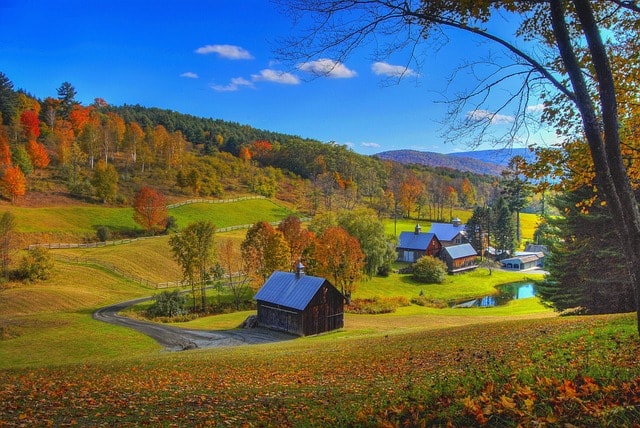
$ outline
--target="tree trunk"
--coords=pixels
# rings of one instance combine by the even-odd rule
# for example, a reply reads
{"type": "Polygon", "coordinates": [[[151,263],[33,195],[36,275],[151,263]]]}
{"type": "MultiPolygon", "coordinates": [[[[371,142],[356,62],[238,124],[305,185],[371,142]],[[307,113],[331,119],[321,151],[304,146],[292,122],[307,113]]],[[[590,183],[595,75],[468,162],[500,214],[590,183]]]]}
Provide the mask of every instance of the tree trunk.
{"type": "Polygon", "coordinates": [[[596,182],[603,195],[614,221],[614,226],[620,239],[634,290],[638,318],[637,325],[640,336],[640,210],[621,157],[617,104],[614,81],[609,62],[589,1],[585,0],[573,0],[586,39],[599,86],[601,123],[591,98],[578,61],[572,48],[566,24],[562,2],[558,0],[550,0],[552,24],[558,47],[575,93],[575,103],[580,112],[586,137],[594,164],[596,175],[596,182]]]}

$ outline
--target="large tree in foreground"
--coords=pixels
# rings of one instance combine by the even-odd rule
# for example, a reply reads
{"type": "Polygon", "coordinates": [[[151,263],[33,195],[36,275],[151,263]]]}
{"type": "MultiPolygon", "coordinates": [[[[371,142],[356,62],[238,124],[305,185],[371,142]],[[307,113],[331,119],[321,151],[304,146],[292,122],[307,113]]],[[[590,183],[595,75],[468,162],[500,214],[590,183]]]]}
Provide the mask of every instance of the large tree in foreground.
{"type": "MultiPolygon", "coordinates": [[[[452,112],[464,113],[472,104],[472,112],[467,114],[462,122],[476,130],[481,138],[486,137],[492,123],[513,106],[517,112],[512,129],[527,125],[527,108],[533,98],[545,100],[543,119],[555,125],[559,136],[584,138],[588,144],[598,192],[609,208],[632,281],[637,310],[640,314],[640,211],[633,190],[622,149],[627,142],[622,140],[618,125],[637,107],[640,88],[638,84],[640,8],[637,1],[613,0],[571,0],[505,1],[487,0],[466,1],[390,0],[282,0],[291,16],[305,26],[283,49],[285,56],[298,62],[324,58],[326,74],[333,72],[350,53],[375,37],[376,47],[384,40],[391,40],[378,53],[409,52],[403,63],[410,64],[420,41],[440,36],[445,39],[450,29],[474,34],[504,50],[508,58],[501,63],[483,62],[485,72],[467,93],[459,97],[452,112]],[[489,30],[488,23],[493,16],[514,18],[522,24],[511,35],[506,34],[504,24],[495,33],[489,30]],[[515,79],[519,86],[501,102],[491,98],[507,81],[515,79]],[[497,103],[490,107],[489,100],[497,103]]],[[[480,74],[484,69],[479,67],[474,70],[480,74]]],[[[640,315],[637,328],[640,334],[640,315]]]]}

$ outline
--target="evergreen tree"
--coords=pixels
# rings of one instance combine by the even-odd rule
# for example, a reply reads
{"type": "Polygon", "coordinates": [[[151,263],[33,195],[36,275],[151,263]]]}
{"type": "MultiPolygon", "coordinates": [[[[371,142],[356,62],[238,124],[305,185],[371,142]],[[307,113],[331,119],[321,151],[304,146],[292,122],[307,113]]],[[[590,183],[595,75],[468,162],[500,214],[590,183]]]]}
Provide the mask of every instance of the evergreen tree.
{"type": "Polygon", "coordinates": [[[0,112],[1,120],[0,125],[10,125],[16,113],[16,106],[17,102],[16,93],[14,90],[13,84],[9,78],[4,73],[0,72],[0,112]]]}
{"type": "Polygon", "coordinates": [[[515,253],[516,243],[515,224],[513,218],[513,216],[505,199],[503,198],[499,198],[494,209],[492,216],[494,220],[492,229],[495,245],[499,259],[506,258],[515,253]]]}
{"type": "Polygon", "coordinates": [[[75,100],[76,92],[75,88],[68,82],[63,82],[57,90],[58,99],[60,102],[59,110],[60,114],[63,119],[68,119],[73,106],[79,104],[79,102],[75,100]]]}
{"type": "Polygon", "coordinates": [[[466,235],[469,242],[479,254],[483,255],[487,243],[489,239],[491,215],[490,214],[490,208],[484,207],[476,206],[473,211],[472,215],[466,223],[465,228],[466,235]]]}
{"type": "Polygon", "coordinates": [[[548,304],[559,310],[577,307],[586,308],[589,313],[612,313],[634,311],[635,305],[632,284],[623,259],[618,237],[612,225],[612,219],[609,210],[597,203],[587,208],[583,204],[594,196],[591,186],[583,186],[577,190],[559,195],[552,202],[565,216],[548,219],[551,227],[545,226],[546,234],[556,239],[547,239],[545,244],[550,245],[551,254],[545,262],[549,275],[544,282],[535,287],[538,295],[548,304]]]}
{"type": "Polygon", "coordinates": [[[520,165],[526,161],[520,156],[514,156],[510,161],[506,170],[502,174],[502,179],[501,183],[502,187],[501,193],[505,199],[511,212],[515,213],[516,219],[516,240],[519,244],[521,240],[520,219],[520,213],[528,204],[532,193],[531,186],[524,177],[521,171],[520,165]]]}

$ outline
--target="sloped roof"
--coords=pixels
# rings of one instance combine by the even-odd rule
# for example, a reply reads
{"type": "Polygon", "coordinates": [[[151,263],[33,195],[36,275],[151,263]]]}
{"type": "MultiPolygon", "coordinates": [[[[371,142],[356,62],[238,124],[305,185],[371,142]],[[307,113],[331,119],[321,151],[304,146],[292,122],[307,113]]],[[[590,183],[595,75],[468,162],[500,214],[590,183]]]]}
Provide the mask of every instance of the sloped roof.
{"type": "Polygon", "coordinates": [[[304,310],[326,279],[307,275],[297,275],[296,273],[275,271],[267,280],[260,290],[255,295],[255,300],[263,301],[299,310],[304,310]]]}
{"type": "Polygon", "coordinates": [[[466,243],[462,244],[443,248],[443,251],[445,251],[450,255],[453,260],[457,259],[472,256],[478,256],[476,251],[471,244],[466,243]]]}
{"type": "Polygon", "coordinates": [[[439,240],[444,241],[452,241],[459,234],[465,232],[465,225],[461,224],[457,226],[451,223],[432,223],[429,233],[433,233],[437,236],[439,240]]]}
{"type": "Polygon", "coordinates": [[[399,243],[398,248],[406,249],[411,250],[426,250],[431,242],[435,236],[433,233],[421,233],[417,234],[414,232],[405,231],[400,233],[399,239],[399,243]]]}
{"type": "Polygon", "coordinates": [[[536,261],[544,258],[544,253],[521,253],[515,257],[499,260],[503,264],[516,262],[523,263],[528,263],[536,261]]]}

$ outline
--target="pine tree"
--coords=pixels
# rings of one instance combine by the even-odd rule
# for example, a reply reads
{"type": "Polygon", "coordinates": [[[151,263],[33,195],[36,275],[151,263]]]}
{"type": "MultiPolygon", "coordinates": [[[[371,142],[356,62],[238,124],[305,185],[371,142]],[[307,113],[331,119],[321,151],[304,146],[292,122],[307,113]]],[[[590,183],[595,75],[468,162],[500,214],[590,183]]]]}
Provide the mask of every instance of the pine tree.
{"type": "Polygon", "coordinates": [[[607,209],[597,203],[587,208],[583,203],[594,196],[591,186],[584,186],[577,190],[559,195],[553,201],[554,206],[565,214],[561,217],[549,219],[550,228],[547,228],[547,233],[554,234],[556,239],[547,240],[551,253],[545,262],[549,275],[545,281],[536,287],[536,292],[545,302],[559,310],[577,307],[585,308],[589,313],[612,313],[633,311],[635,307],[632,284],[621,253],[618,236],[611,225],[612,219],[607,209]]]}
{"type": "Polygon", "coordinates": [[[515,252],[516,244],[515,224],[513,218],[513,216],[504,198],[499,198],[494,209],[492,216],[494,218],[493,225],[493,235],[498,257],[500,259],[508,257],[515,252]]]}

